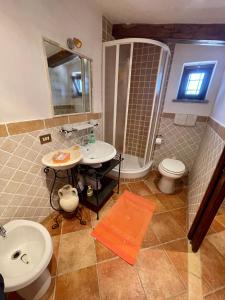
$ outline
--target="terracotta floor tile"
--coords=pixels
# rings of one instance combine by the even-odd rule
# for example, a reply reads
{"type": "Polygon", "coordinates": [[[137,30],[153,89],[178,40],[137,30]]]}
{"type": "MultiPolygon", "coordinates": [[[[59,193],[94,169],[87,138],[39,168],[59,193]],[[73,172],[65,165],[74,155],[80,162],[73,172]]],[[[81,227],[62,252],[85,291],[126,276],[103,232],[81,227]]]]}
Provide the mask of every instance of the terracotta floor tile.
{"type": "Polygon", "coordinates": [[[95,245],[97,261],[99,262],[116,257],[117,255],[97,240],[95,240],[95,245]]]}
{"type": "Polygon", "coordinates": [[[97,220],[97,216],[95,212],[92,211],[90,212],[91,216],[91,221],[92,227],[95,227],[101,219],[101,218],[105,216],[116,202],[116,200],[115,200],[111,197],[105,204],[101,209],[99,212],[99,220],[97,220]]]}
{"type": "Polygon", "coordinates": [[[80,220],[76,217],[74,217],[70,219],[63,218],[62,225],[62,234],[72,232],[79,230],[81,230],[86,229],[91,227],[91,223],[90,210],[84,207],[82,209],[82,218],[86,221],[86,225],[84,225],[80,224],[80,220]]]}
{"type": "Polygon", "coordinates": [[[225,285],[225,261],[224,256],[221,255],[213,245],[209,242],[208,238],[206,238],[202,244],[200,250],[200,255],[202,267],[202,274],[203,278],[209,285],[211,289],[212,290],[216,289],[225,285]]]}
{"type": "Polygon", "coordinates": [[[144,182],[148,187],[150,189],[151,193],[155,194],[157,193],[161,193],[161,192],[158,187],[157,185],[159,180],[158,178],[149,178],[148,180],[147,178],[144,182]]]}
{"type": "Polygon", "coordinates": [[[225,214],[219,214],[221,215],[216,215],[215,220],[220,223],[224,228],[225,226],[225,214]]]}
{"type": "Polygon", "coordinates": [[[94,240],[91,236],[91,229],[83,230],[65,234],[61,236],[60,246],[59,251],[58,270],[58,274],[69,272],[87,267],[92,265],[96,263],[96,255],[95,251],[94,240]]]}
{"type": "Polygon", "coordinates": [[[137,182],[129,183],[128,185],[131,191],[132,192],[141,196],[149,195],[152,194],[151,190],[149,188],[144,182],[145,181],[139,181],[141,182],[137,182]]]}
{"type": "Polygon", "coordinates": [[[225,231],[220,231],[222,232],[219,232],[212,234],[208,236],[207,235],[207,240],[223,255],[225,255],[225,231]]]}
{"type": "Polygon", "coordinates": [[[205,300],[224,300],[225,298],[225,288],[222,289],[217,291],[209,295],[204,297],[205,300]]]}
{"type": "Polygon", "coordinates": [[[122,183],[120,184],[119,195],[117,192],[117,186],[114,190],[114,194],[112,196],[113,199],[117,200],[122,193],[126,190],[130,191],[129,186],[127,183],[122,183]]]}
{"type": "Polygon", "coordinates": [[[155,300],[163,299],[167,298],[172,297],[180,293],[185,292],[185,288],[179,277],[179,275],[176,270],[173,264],[169,260],[166,255],[164,251],[161,247],[155,247],[143,251],[139,254],[137,267],[140,277],[142,283],[146,294],[148,299],[155,300]]]}
{"type": "Polygon", "coordinates": [[[180,199],[181,197],[181,200],[185,202],[187,206],[188,204],[187,191],[186,187],[185,189],[181,189],[181,190],[176,192],[176,194],[180,199]]]}
{"type": "Polygon", "coordinates": [[[56,212],[54,212],[48,216],[41,224],[48,230],[51,236],[60,235],[61,231],[62,216],[58,213],[56,212]],[[54,229],[53,230],[52,225],[54,225],[56,223],[54,219],[57,217],[58,215],[57,221],[58,219],[59,225],[60,226],[54,229]]]}
{"type": "Polygon", "coordinates": [[[146,248],[160,244],[160,242],[153,231],[151,227],[151,222],[150,220],[150,225],[149,225],[144,237],[141,248],[146,248]]]}
{"type": "Polygon", "coordinates": [[[217,215],[222,214],[224,214],[225,216],[225,207],[221,206],[220,205],[219,211],[218,209],[217,215]]]}
{"type": "Polygon", "coordinates": [[[152,229],[156,236],[162,243],[171,241],[179,238],[183,238],[185,237],[185,233],[182,228],[175,220],[172,214],[168,212],[164,213],[158,214],[157,215],[153,215],[151,225],[152,229]]]}
{"type": "Polygon", "coordinates": [[[180,197],[175,194],[170,195],[164,194],[161,193],[156,195],[159,200],[166,209],[169,210],[180,208],[187,206],[187,202],[186,204],[180,197]]]}
{"type": "Polygon", "coordinates": [[[180,275],[185,286],[187,287],[188,285],[188,244],[187,246],[188,241],[186,239],[182,239],[182,240],[177,241],[166,244],[163,245],[163,249],[167,252],[166,253],[174,265],[176,269],[180,275]]]}
{"type": "Polygon", "coordinates": [[[188,293],[183,293],[181,294],[176,296],[168,299],[169,300],[192,300],[188,298],[188,293]]]}
{"type": "Polygon", "coordinates": [[[214,232],[218,232],[223,231],[225,230],[225,226],[224,226],[219,222],[217,221],[217,217],[219,216],[216,216],[213,221],[210,227],[210,230],[211,228],[214,232]]]}
{"type": "Polygon", "coordinates": [[[170,212],[174,218],[177,223],[182,227],[183,231],[187,233],[188,228],[187,219],[188,215],[187,215],[188,213],[187,208],[180,208],[182,209],[177,209],[170,212]]]}
{"type": "Polygon", "coordinates": [[[55,300],[95,300],[99,299],[98,282],[97,277],[96,266],[91,266],[77,271],[65,274],[56,278],[56,291],[55,300]]]}
{"type": "Polygon", "coordinates": [[[52,276],[56,275],[57,267],[58,254],[59,252],[60,237],[58,234],[57,236],[53,236],[52,238],[53,246],[53,255],[48,267],[49,270],[52,276]]]}
{"type": "Polygon", "coordinates": [[[155,214],[163,212],[166,212],[167,211],[166,207],[162,204],[156,196],[157,195],[151,194],[153,195],[148,195],[143,197],[149,200],[154,202],[156,206],[154,213],[155,214]]]}
{"type": "Polygon", "coordinates": [[[112,299],[119,300],[128,299],[126,300],[139,299],[146,299],[145,295],[135,268],[124,261],[118,258],[107,262],[101,263],[97,265],[99,280],[99,287],[100,295],[102,300],[106,299],[108,300],[112,299]]]}

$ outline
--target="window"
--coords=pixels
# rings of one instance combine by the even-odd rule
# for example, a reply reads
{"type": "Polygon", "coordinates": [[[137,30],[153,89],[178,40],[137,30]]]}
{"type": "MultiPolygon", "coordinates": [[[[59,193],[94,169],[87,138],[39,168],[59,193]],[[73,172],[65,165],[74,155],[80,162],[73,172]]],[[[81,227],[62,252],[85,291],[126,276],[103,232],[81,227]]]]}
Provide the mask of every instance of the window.
{"type": "Polygon", "coordinates": [[[188,65],[184,66],[184,68],[178,93],[177,99],[185,101],[185,100],[196,101],[194,100],[204,101],[208,88],[212,74],[215,64],[201,64],[197,65],[188,65]]]}
{"type": "Polygon", "coordinates": [[[73,72],[71,77],[73,84],[74,89],[73,93],[73,97],[77,97],[82,95],[82,83],[81,72],[73,72]]]}

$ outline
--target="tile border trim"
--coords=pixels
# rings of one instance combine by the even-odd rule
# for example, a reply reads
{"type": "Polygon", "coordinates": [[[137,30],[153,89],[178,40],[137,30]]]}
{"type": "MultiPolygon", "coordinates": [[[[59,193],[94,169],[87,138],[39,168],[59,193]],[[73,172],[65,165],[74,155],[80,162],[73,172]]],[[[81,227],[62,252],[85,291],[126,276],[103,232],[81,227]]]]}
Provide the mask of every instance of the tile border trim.
{"type": "MultiPolygon", "coordinates": [[[[161,116],[161,117],[165,118],[174,119],[175,115],[175,113],[171,113],[163,112],[161,116]]],[[[206,122],[210,119],[209,118],[208,116],[197,116],[197,122],[206,122]]]]}
{"type": "Polygon", "coordinates": [[[75,114],[63,116],[54,116],[56,117],[40,120],[35,120],[25,121],[6,123],[0,124],[0,137],[4,137],[12,135],[23,134],[21,133],[26,133],[38,130],[47,129],[58,126],[66,124],[70,124],[74,123],[83,122],[93,119],[99,119],[102,117],[102,113],[85,113],[83,114],[75,114]]]}
{"type": "Polygon", "coordinates": [[[211,128],[225,141],[225,127],[224,127],[213,119],[211,118],[209,118],[209,122],[208,123],[211,128]]]}

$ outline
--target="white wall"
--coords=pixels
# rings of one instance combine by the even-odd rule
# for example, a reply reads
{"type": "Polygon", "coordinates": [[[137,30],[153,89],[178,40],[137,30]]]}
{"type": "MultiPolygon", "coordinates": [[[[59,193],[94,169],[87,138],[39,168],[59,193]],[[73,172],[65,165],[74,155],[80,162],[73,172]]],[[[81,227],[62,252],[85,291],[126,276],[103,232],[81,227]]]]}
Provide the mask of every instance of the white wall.
{"type": "Polygon", "coordinates": [[[83,41],[83,47],[78,52],[87,56],[93,59],[93,111],[101,111],[101,37],[102,33],[101,22],[101,12],[95,7],[95,1],[89,0],[68,0],[64,1],[60,0],[0,0],[0,35],[1,39],[0,58],[0,123],[7,122],[47,118],[52,116],[52,108],[50,91],[47,79],[46,64],[45,56],[42,43],[42,37],[46,37],[65,46],[67,37],[77,37],[83,41]]]}
{"type": "Polygon", "coordinates": [[[212,110],[216,97],[220,84],[221,80],[225,67],[225,46],[207,46],[187,44],[176,44],[175,49],[167,90],[165,100],[164,108],[164,112],[179,113],[195,114],[203,116],[209,116],[212,110]],[[215,72],[210,85],[206,98],[209,102],[208,104],[190,103],[180,103],[174,102],[171,100],[176,99],[180,81],[182,70],[184,63],[195,62],[199,62],[202,61],[218,61],[215,72]]]}
{"type": "Polygon", "coordinates": [[[225,126],[225,72],[224,72],[221,83],[219,91],[217,95],[216,101],[214,107],[211,117],[222,125],[225,126]]]}

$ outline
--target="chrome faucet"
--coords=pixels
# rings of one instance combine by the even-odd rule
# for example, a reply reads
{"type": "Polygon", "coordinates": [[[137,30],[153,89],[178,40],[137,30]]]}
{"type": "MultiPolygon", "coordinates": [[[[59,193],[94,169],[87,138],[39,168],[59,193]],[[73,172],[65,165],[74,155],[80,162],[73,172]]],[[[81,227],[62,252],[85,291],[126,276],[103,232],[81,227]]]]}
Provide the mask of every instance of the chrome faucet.
{"type": "Polygon", "coordinates": [[[1,235],[4,239],[6,236],[6,230],[1,224],[0,227],[0,237],[1,235]]]}
{"type": "Polygon", "coordinates": [[[86,146],[88,143],[88,138],[85,134],[85,136],[81,136],[80,139],[80,145],[82,146],[86,146]]]}

